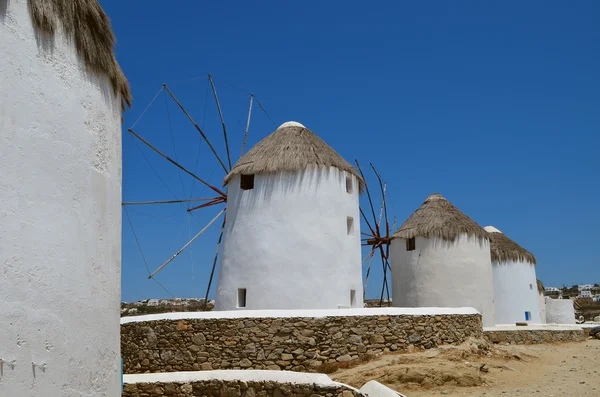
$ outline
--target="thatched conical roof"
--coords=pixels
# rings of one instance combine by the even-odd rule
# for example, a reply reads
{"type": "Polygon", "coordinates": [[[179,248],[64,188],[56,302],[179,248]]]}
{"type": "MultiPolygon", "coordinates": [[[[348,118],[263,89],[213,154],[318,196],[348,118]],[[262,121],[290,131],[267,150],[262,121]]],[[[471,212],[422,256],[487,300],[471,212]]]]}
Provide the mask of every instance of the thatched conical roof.
{"type": "Polygon", "coordinates": [[[481,239],[489,239],[488,233],[480,226],[457,208],[441,195],[436,193],[429,196],[425,201],[404,223],[392,236],[392,238],[401,238],[406,239],[414,237],[435,238],[440,238],[447,241],[454,241],[459,235],[464,234],[481,239]]]}
{"type": "Polygon", "coordinates": [[[492,262],[497,262],[516,261],[527,262],[536,265],[536,260],[534,255],[529,252],[512,240],[504,235],[501,231],[492,226],[488,226],[484,228],[489,234],[491,242],[490,245],[492,262]]]}
{"type": "Polygon", "coordinates": [[[36,29],[51,36],[55,35],[59,28],[65,33],[68,39],[74,42],[77,52],[89,70],[96,73],[107,75],[112,85],[115,94],[120,94],[122,101],[122,109],[126,105],[131,106],[131,95],[129,84],[114,55],[115,37],[111,27],[110,21],[97,0],[28,0],[29,9],[33,24],[36,29]]]}
{"type": "Polygon", "coordinates": [[[537,285],[538,293],[543,294],[545,292],[545,288],[542,282],[538,279],[537,280],[537,285]]]}
{"type": "Polygon", "coordinates": [[[233,176],[240,174],[255,174],[281,172],[298,172],[312,166],[321,167],[327,167],[332,166],[348,172],[357,177],[361,192],[364,183],[358,172],[332,148],[311,131],[298,122],[288,122],[283,124],[275,131],[260,141],[239,160],[224,180],[224,184],[228,183],[233,176]]]}

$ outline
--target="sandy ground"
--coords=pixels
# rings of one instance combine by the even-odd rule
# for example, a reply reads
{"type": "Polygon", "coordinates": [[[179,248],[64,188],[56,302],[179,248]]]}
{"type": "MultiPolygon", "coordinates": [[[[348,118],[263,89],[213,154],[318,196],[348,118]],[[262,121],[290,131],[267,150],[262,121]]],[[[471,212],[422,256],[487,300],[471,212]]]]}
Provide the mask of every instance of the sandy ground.
{"type": "Polygon", "coordinates": [[[585,342],[521,346],[504,346],[492,345],[479,341],[470,341],[458,347],[443,347],[422,352],[388,355],[353,368],[340,370],[329,375],[335,380],[357,387],[361,386],[368,381],[374,379],[409,397],[444,395],[460,397],[475,396],[495,397],[522,396],[600,397],[600,340],[589,340],[585,342]]]}

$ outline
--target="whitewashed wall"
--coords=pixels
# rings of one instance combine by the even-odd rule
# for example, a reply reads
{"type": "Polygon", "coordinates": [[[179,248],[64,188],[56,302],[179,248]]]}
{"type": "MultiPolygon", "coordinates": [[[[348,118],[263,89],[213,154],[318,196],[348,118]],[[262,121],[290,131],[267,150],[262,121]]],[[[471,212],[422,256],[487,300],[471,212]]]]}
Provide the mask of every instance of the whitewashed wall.
{"type": "Polygon", "coordinates": [[[391,244],[390,257],[392,270],[393,306],[398,307],[474,307],[482,314],[484,326],[495,326],[492,272],[489,241],[461,235],[453,243],[436,238],[432,239],[416,238],[414,251],[407,251],[405,239],[394,239],[391,244]]]}
{"type": "Polygon", "coordinates": [[[576,324],[575,317],[575,313],[573,303],[573,301],[569,299],[553,299],[546,296],[546,322],[549,324],[576,324]]]}
{"type": "Polygon", "coordinates": [[[542,293],[538,293],[538,302],[540,313],[540,319],[542,324],[546,324],[547,320],[546,315],[546,308],[544,292],[540,292],[542,293]]]}
{"type": "Polygon", "coordinates": [[[121,254],[121,127],[120,99],[116,98],[108,81],[86,73],[73,48],[59,32],[53,40],[35,35],[25,0],[0,1],[0,346],[0,359],[4,360],[0,389],[0,396],[68,397],[73,396],[120,396],[120,372],[119,317],[121,254]],[[32,362],[46,367],[32,370],[32,362]]]}
{"type": "Polygon", "coordinates": [[[502,263],[494,262],[492,264],[494,286],[496,321],[497,324],[513,324],[526,321],[525,312],[531,312],[531,317],[529,323],[536,324],[542,323],[540,316],[540,309],[538,301],[537,279],[534,265],[524,262],[507,261],[502,263]]]}
{"type": "Polygon", "coordinates": [[[362,283],[359,210],[358,201],[358,180],[352,176],[353,190],[351,194],[346,192],[346,173],[334,167],[324,168],[312,168],[297,174],[283,173],[256,175],[253,190],[241,190],[239,175],[230,181],[228,187],[227,219],[217,285],[216,310],[237,310],[237,296],[239,288],[246,288],[247,309],[330,309],[350,305],[351,290],[355,291],[355,307],[362,307],[362,283]],[[354,229],[352,235],[347,234],[347,217],[354,218],[354,229]]]}

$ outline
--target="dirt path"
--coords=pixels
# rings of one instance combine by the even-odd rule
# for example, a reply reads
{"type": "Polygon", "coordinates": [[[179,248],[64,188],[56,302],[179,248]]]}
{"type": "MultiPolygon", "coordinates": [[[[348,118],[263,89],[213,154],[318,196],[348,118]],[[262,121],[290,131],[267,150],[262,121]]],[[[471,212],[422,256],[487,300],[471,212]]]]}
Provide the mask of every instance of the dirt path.
{"type": "Polygon", "coordinates": [[[374,379],[410,397],[445,395],[460,397],[475,396],[494,397],[498,396],[589,397],[600,397],[600,340],[589,340],[585,342],[574,343],[519,346],[491,346],[476,340],[457,347],[444,347],[423,352],[382,356],[380,359],[353,368],[341,370],[329,375],[335,380],[359,387],[368,381],[374,379]]]}

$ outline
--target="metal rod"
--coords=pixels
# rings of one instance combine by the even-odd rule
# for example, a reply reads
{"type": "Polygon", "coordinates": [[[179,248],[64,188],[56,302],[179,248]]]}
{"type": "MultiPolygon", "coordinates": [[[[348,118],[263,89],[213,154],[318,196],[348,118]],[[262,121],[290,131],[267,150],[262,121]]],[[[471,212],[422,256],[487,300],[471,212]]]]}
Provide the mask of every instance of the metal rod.
{"type": "Polygon", "coordinates": [[[197,234],[187,243],[179,250],[169,259],[161,265],[152,273],[148,277],[149,280],[179,255],[192,243],[212,225],[225,210],[224,208],[197,234]]]}
{"type": "Polygon", "coordinates": [[[130,205],[142,205],[161,204],[182,203],[188,202],[205,201],[212,200],[215,198],[194,198],[196,199],[182,200],[176,200],[154,201],[132,202],[123,202],[122,204],[123,206],[130,205]]]}
{"type": "Polygon", "coordinates": [[[389,233],[390,229],[389,225],[387,209],[386,200],[386,184],[383,183],[381,177],[377,171],[372,163],[370,163],[371,167],[376,175],[378,179],[380,187],[382,194],[382,202],[385,215],[386,225],[386,237],[389,237],[389,233]]]}
{"type": "Polygon", "coordinates": [[[365,279],[365,284],[363,288],[363,301],[365,300],[368,281],[370,273],[372,259],[374,255],[375,249],[373,248],[368,256],[363,260],[362,264],[364,264],[367,259],[369,259],[369,262],[367,271],[365,279]]]}
{"type": "Polygon", "coordinates": [[[361,168],[358,162],[358,160],[355,160],[355,162],[363,180],[365,188],[365,190],[367,194],[373,218],[374,221],[376,225],[376,228],[377,236],[380,236],[380,232],[379,228],[376,223],[377,221],[371,196],[368,187],[368,185],[365,178],[361,168]]]}
{"type": "Polygon", "coordinates": [[[377,236],[376,232],[374,231],[369,222],[363,210],[359,206],[359,208],[361,215],[365,221],[371,232],[373,236],[377,236]]]}
{"type": "Polygon", "coordinates": [[[192,177],[219,194],[224,197],[226,197],[226,194],[220,190],[214,187],[191,172],[186,169],[178,163],[160,151],[130,128],[129,127],[128,132],[129,132],[157,153],[180,169],[182,170],[192,177]]]}
{"type": "Polygon", "coordinates": [[[207,308],[208,297],[209,293],[212,283],[215,270],[218,257],[219,251],[220,246],[224,232],[224,228],[226,223],[226,217],[225,215],[217,244],[215,255],[207,288],[205,296],[204,304],[204,308],[205,312],[207,308]]]}
{"type": "Polygon", "coordinates": [[[190,212],[194,211],[198,209],[199,209],[226,202],[226,200],[220,197],[218,198],[216,198],[213,200],[198,206],[190,208],[186,211],[190,212]]]}
{"type": "Polygon", "coordinates": [[[224,119],[216,90],[214,83],[210,74],[208,74],[208,78],[211,85],[214,96],[221,121],[222,125],[225,143],[226,149],[229,168],[230,171],[232,167],[230,152],[228,142],[225,122],[224,119]]]}
{"type": "Polygon", "coordinates": [[[248,115],[246,128],[241,151],[240,158],[242,157],[244,153],[248,135],[251,117],[253,103],[254,95],[254,93],[250,94],[250,102],[248,115]]]}
{"type": "Polygon", "coordinates": [[[226,173],[229,173],[225,165],[210,142],[207,137],[202,130],[192,118],[167,86],[165,83],[163,86],[184,113],[192,123],[201,135],[206,142],[226,173]]]}

